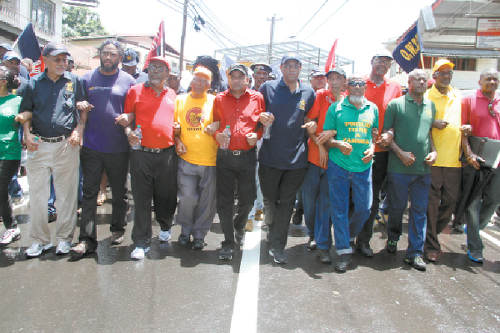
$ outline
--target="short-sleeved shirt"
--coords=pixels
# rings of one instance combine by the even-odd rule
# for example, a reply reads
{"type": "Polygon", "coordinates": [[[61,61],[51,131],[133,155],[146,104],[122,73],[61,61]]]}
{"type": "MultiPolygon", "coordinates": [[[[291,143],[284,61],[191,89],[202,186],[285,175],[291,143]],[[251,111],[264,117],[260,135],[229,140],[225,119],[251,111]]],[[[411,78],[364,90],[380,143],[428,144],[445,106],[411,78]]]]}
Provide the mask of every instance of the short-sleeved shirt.
{"type": "Polygon", "coordinates": [[[496,140],[500,140],[500,97],[497,93],[492,101],[484,95],[479,88],[475,94],[466,97],[462,99],[462,124],[470,124],[472,128],[472,136],[485,137],[496,140]],[[490,102],[494,116],[491,115],[488,106],[490,102]]]}
{"type": "MultiPolygon", "coordinates": [[[[402,95],[402,89],[399,83],[391,81],[384,79],[383,83],[378,86],[368,77],[366,80],[366,85],[365,98],[372,102],[376,104],[378,109],[379,115],[379,133],[382,133],[385,111],[389,102],[394,99],[402,95]]],[[[375,152],[385,151],[386,150],[377,145],[375,145],[375,152]]]]}
{"type": "Polygon", "coordinates": [[[425,163],[425,158],[431,150],[430,133],[436,112],[434,103],[426,98],[424,98],[422,104],[417,104],[411,96],[408,94],[391,101],[388,106],[385,113],[384,130],[394,129],[394,141],[403,151],[412,152],[415,157],[415,162],[410,166],[405,166],[397,156],[391,150],[389,154],[388,171],[390,172],[406,174],[416,174],[418,175],[430,173],[430,166],[425,163]]]}
{"type": "Polygon", "coordinates": [[[220,121],[217,133],[222,132],[229,124],[231,133],[229,148],[231,150],[249,150],[254,148],[247,143],[246,135],[255,131],[260,139],[262,132],[262,128],[257,126],[260,114],[265,111],[265,105],[263,97],[259,92],[247,89],[239,98],[234,97],[229,90],[217,94],[214,103],[214,121],[220,121]]]}
{"type": "Polygon", "coordinates": [[[200,98],[193,98],[190,93],[177,96],[175,104],[175,110],[174,119],[180,124],[181,128],[180,139],[186,147],[187,152],[179,156],[191,164],[207,166],[216,166],[217,145],[214,137],[206,133],[204,129],[213,122],[213,104],[215,96],[207,94],[200,98]]]}
{"type": "Polygon", "coordinates": [[[140,71],[136,71],[138,72],[134,73],[133,78],[135,79],[136,83],[136,84],[143,83],[148,81],[148,74],[144,72],[140,71]]]}
{"type": "Polygon", "coordinates": [[[21,145],[19,141],[18,131],[19,125],[14,119],[19,112],[19,108],[22,97],[11,94],[0,98],[0,160],[20,160],[21,156],[21,145]]]}
{"type": "Polygon", "coordinates": [[[167,148],[174,145],[174,135],[173,131],[175,102],[176,94],[172,89],[166,87],[158,96],[154,89],[147,83],[137,84],[130,88],[127,94],[125,102],[125,113],[135,113],[135,124],[141,126],[142,134],[141,146],[151,148],[167,148]]]}
{"type": "MultiPolygon", "coordinates": [[[[316,92],[316,96],[315,101],[311,109],[306,117],[312,120],[317,119],[317,125],[316,136],[323,131],[323,127],[327,112],[331,104],[335,102],[335,98],[329,89],[321,89],[316,92]]],[[[316,143],[312,139],[308,139],[308,161],[316,166],[320,167],[319,158],[319,149],[316,143]]]]}
{"type": "Polygon", "coordinates": [[[304,123],[304,118],[309,112],[315,100],[315,92],[308,86],[299,84],[296,90],[292,92],[282,79],[278,80],[267,81],[261,85],[259,90],[264,97],[266,112],[270,112],[274,115],[275,119],[271,127],[269,139],[264,139],[259,154],[259,162],[269,167],[286,170],[303,168],[307,167],[307,141],[308,137],[305,129],[301,128],[304,123]]]}
{"type": "Polygon", "coordinates": [[[329,151],[329,158],[339,166],[348,171],[353,172],[362,172],[371,167],[372,161],[365,163],[362,160],[364,153],[371,145],[373,141],[372,134],[372,128],[378,128],[379,123],[377,106],[373,103],[366,100],[363,106],[359,109],[350,103],[348,96],[342,100],[331,105],[326,116],[323,129],[326,130],[336,130],[337,132],[335,139],[347,142],[352,145],[352,150],[349,155],[345,155],[337,148],[331,148],[329,151]]]}
{"type": "Polygon", "coordinates": [[[84,87],[80,78],[73,74],[66,71],[55,82],[48,78],[46,71],[36,76],[31,78],[23,93],[23,97],[20,108],[20,112],[28,111],[32,113],[32,121],[33,133],[45,137],[55,137],[65,135],[70,135],[73,130],[76,126],[79,120],[79,113],[76,108],[76,103],[85,100],[85,94],[84,87]]]}
{"type": "Polygon", "coordinates": [[[436,110],[435,120],[444,120],[448,122],[447,128],[442,129],[432,128],[432,135],[437,154],[436,163],[432,166],[443,167],[461,167],[462,165],[459,159],[461,151],[461,133],[460,129],[461,125],[461,97],[458,91],[450,86],[447,94],[441,94],[434,85],[424,94],[427,98],[434,102],[436,110]]]}
{"type": "Polygon", "coordinates": [[[85,74],[82,78],[85,88],[88,100],[94,107],[88,114],[83,140],[83,146],[100,152],[109,153],[128,152],[128,142],[122,126],[115,123],[115,118],[123,113],[126,94],[131,86],[135,84],[133,77],[123,71],[118,71],[112,75],[103,75],[98,68],[85,74]]]}

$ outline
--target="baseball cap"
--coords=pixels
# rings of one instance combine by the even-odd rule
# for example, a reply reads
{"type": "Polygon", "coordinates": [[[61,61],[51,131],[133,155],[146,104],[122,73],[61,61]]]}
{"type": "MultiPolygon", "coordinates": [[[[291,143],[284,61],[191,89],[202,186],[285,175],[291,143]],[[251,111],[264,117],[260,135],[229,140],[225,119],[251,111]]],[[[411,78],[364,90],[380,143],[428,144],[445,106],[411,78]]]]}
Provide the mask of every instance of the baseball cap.
{"type": "Polygon", "coordinates": [[[298,62],[298,63],[302,65],[301,61],[299,57],[294,55],[285,55],[287,56],[283,56],[281,60],[281,65],[285,64],[286,62],[290,60],[294,60],[298,62]]]}
{"type": "Polygon", "coordinates": [[[228,75],[232,73],[232,72],[236,70],[241,72],[242,73],[246,76],[248,76],[248,71],[245,65],[236,63],[230,66],[227,72],[228,75]]]}
{"type": "Polygon", "coordinates": [[[15,60],[17,60],[19,63],[21,59],[20,57],[16,52],[12,51],[7,51],[4,55],[2,59],[2,61],[15,60]]]}
{"type": "Polygon", "coordinates": [[[9,51],[12,51],[13,50],[10,44],[6,43],[2,43],[1,42],[0,47],[5,49],[9,51]]]}
{"type": "Polygon", "coordinates": [[[377,50],[376,51],[372,57],[372,59],[378,57],[382,57],[391,58],[389,59],[393,60],[393,56],[392,55],[388,50],[382,48],[377,50]]]}
{"type": "Polygon", "coordinates": [[[254,72],[258,70],[263,70],[269,73],[272,72],[272,67],[265,63],[255,63],[250,66],[250,69],[254,72]]]}
{"type": "Polygon", "coordinates": [[[449,66],[452,70],[454,67],[454,65],[450,60],[446,59],[439,59],[439,60],[435,62],[434,67],[433,65],[432,73],[434,73],[440,69],[440,68],[444,66],[449,66]]]}
{"type": "Polygon", "coordinates": [[[347,78],[346,75],[345,71],[342,68],[338,68],[336,67],[331,69],[326,73],[326,77],[328,77],[329,74],[333,73],[337,73],[341,75],[345,78],[347,78]]]}
{"type": "Polygon", "coordinates": [[[325,73],[324,72],[319,70],[320,69],[314,69],[310,71],[309,77],[325,76],[325,73]]]}
{"type": "Polygon", "coordinates": [[[169,71],[170,71],[171,68],[169,63],[167,59],[165,57],[159,56],[155,56],[157,57],[153,57],[150,59],[150,63],[154,61],[155,61],[161,62],[166,65],[169,71]]]}
{"type": "Polygon", "coordinates": [[[124,56],[122,61],[122,65],[129,66],[137,66],[139,57],[136,51],[130,48],[129,48],[124,51],[124,56]]]}
{"type": "Polygon", "coordinates": [[[209,81],[211,81],[212,77],[212,72],[207,68],[203,66],[197,66],[193,73],[193,76],[200,76],[208,80],[209,81]]]}
{"type": "Polygon", "coordinates": [[[44,48],[42,52],[43,57],[44,56],[48,56],[48,55],[52,56],[56,56],[60,54],[65,54],[69,56],[70,54],[67,49],[63,44],[53,43],[48,43],[44,48]]]}

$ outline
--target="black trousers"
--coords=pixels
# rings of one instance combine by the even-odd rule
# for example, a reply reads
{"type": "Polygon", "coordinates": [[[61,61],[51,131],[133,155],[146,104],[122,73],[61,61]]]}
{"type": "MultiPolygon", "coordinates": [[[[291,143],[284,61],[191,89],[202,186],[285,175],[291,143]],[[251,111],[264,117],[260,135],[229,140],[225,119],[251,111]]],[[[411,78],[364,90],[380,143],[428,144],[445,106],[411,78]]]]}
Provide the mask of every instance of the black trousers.
{"type": "Polygon", "coordinates": [[[302,184],[307,168],[295,169],[290,170],[278,169],[266,166],[260,163],[258,172],[264,201],[264,206],[266,217],[266,223],[269,227],[269,239],[271,248],[276,249],[284,249],[287,242],[288,230],[296,194],[302,184]]]}
{"type": "Polygon", "coordinates": [[[246,152],[242,152],[238,155],[234,155],[232,151],[219,149],[217,153],[216,170],[216,205],[219,218],[224,235],[224,240],[223,245],[234,245],[234,230],[243,230],[256,197],[256,188],[255,171],[257,162],[255,149],[246,152]],[[235,192],[237,192],[237,204],[236,209],[234,204],[235,192]]]}
{"type": "Polygon", "coordinates": [[[12,210],[9,202],[8,191],[8,186],[11,181],[13,176],[15,175],[19,168],[20,160],[0,160],[0,215],[2,218],[6,229],[11,229],[17,227],[17,221],[13,218],[12,214],[12,210]]]}
{"type": "Polygon", "coordinates": [[[177,203],[177,169],[178,159],[173,146],[158,153],[146,152],[138,150],[131,151],[130,156],[130,166],[132,193],[135,205],[135,212],[134,225],[132,231],[132,239],[135,245],[139,247],[144,247],[149,246],[152,235],[152,225],[151,200],[154,203],[156,219],[163,231],[170,230],[177,203]]]}
{"type": "Polygon", "coordinates": [[[369,244],[373,234],[373,227],[375,218],[378,214],[380,199],[380,190],[381,190],[387,175],[388,157],[389,152],[376,152],[374,156],[374,161],[372,167],[372,188],[373,198],[370,215],[368,219],[365,223],[361,231],[357,237],[357,242],[362,243],[369,244]]]}
{"type": "Polygon", "coordinates": [[[112,192],[112,217],[110,227],[110,232],[124,232],[126,223],[125,219],[127,210],[126,180],[128,170],[129,152],[115,153],[105,153],[82,147],[80,158],[83,176],[82,216],[81,215],[79,240],[89,242],[91,246],[97,246],[96,223],[97,198],[100,186],[103,170],[106,172],[112,192]]]}

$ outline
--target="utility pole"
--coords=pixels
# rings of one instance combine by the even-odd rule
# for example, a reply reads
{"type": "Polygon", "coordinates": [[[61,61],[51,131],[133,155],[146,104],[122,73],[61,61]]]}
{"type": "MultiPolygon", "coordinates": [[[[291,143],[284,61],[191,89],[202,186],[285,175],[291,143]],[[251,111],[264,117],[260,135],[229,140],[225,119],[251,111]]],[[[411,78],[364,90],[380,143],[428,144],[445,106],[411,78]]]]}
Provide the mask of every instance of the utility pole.
{"type": "Polygon", "coordinates": [[[181,38],[181,42],[179,60],[179,80],[182,76],[183,64],[184,49],[184,45],[186,34],[187,13],[188,6],[189,0],[185,0],[184,2],[183,17],[183,26],[181,38]]]}
{"type": "Polygon", "coordinates": [[[275,13],[271,19],[266,19],[271,22],[270,37],[270,41],[268,51],[268,62],[271,66],[272,56],[273,41],[274,33],[274,28],[276,21],[279,21],[283,19],[281,18],[277,19],[276,16],[276,14],[275,13]]]}

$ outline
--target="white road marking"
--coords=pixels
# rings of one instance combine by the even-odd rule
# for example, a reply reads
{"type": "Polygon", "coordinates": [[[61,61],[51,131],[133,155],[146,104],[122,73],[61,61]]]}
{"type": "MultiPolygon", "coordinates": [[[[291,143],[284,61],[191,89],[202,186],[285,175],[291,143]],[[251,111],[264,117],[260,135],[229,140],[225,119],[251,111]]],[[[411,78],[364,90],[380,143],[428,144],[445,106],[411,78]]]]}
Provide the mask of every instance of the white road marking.
{"type": "Polygon", "coordinates": [[[251,232],[246,232],[245,237],[238,281],[235,295],[230,333],[253,333],[257,332],[258,297],[259,289],[259,277],[260,255],[261,231],[261,221],[254,221],[254,230],[251,232]]]}
{"type": "Polygon", "coordinates": [[[496,238],[483,231],[480,231],[480,235],[484,238],[496,245],[498,247],[500,247],[500,240],[499,240],[496,238]]]}

